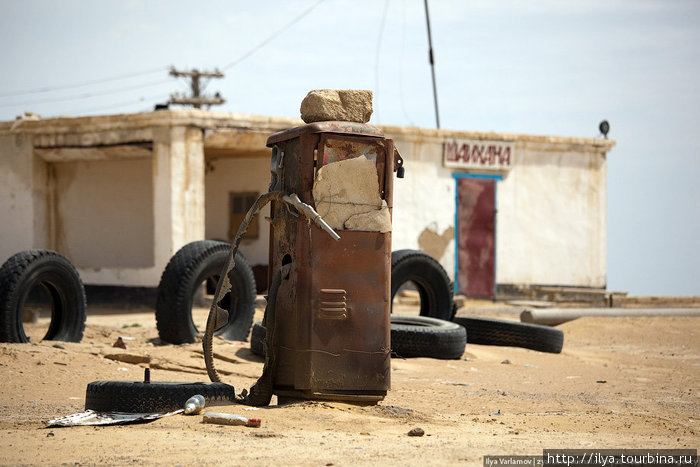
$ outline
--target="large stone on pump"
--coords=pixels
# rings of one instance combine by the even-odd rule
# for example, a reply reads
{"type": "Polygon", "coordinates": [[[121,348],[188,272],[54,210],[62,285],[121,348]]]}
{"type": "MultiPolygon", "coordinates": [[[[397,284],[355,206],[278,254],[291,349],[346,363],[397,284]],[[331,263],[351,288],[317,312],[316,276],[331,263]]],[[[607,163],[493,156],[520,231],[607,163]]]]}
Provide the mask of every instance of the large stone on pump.
{"type": "Polygon", "coordinates": [[[367,123],[373,111],[372,104],[373,93],[369,90],[327,90],[311,90],[301,103],[301,118],[306,123],[322,121],[343,121],[363,123],[367,123]]]}

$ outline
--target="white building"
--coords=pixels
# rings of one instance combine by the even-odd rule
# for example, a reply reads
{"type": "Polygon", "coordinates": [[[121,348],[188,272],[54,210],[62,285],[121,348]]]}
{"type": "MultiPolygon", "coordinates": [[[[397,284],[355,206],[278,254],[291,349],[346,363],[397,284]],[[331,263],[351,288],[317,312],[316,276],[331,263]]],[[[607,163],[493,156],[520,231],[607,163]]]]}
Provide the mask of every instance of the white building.
{"type": "MultiPolygon", "coordinates": [[[[203,238],[230,239],[252,198],[267,190],[270,178],[267,137],[276,131],[303,124],[299,119],[275,118],[189,109],[79,118],[68,117],[0,122],[0,264],[17,251],[30,248],[49,248],[64,254],[75,264],[86,284],[155,287],[168,260],[183,244],[203,238]]],[[[615,143],[609,140],[486,133],[384,126],[386,137],[393,138],[405,161],[406,178],[395,181],[393,220],[393,249],[419,248],[438,258],[455,282],[459,293],[483,297],[526,295],[556,287],[597,291],[606,287],[606,154],[615,143]]],[[[240,248],[262,276],[267,263],[268,227],[263,219],[240,248]]]]}

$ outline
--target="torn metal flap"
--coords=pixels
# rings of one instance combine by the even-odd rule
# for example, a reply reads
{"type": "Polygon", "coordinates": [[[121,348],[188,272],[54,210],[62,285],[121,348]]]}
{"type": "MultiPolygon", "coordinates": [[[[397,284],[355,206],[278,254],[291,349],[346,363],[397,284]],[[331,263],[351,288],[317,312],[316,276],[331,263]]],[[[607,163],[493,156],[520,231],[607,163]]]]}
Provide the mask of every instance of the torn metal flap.
{"type": "Polygon", "coordinates": [[[229,312],[219,306],[215,306],[215,317],[214,330],[218,330],[225,326],[228,322],[229,318],[229,312]]]}

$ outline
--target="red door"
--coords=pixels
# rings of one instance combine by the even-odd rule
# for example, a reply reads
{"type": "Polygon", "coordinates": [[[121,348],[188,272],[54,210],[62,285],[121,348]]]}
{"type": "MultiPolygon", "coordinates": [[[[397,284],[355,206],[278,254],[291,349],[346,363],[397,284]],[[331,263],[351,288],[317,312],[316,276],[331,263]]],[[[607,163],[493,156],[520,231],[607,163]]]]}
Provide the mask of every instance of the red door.
{"type": "Polygon", "coordinates": [[[457,179],[457,218],[458,226],[457,231],[458,293],[473,297],[494,297],[495,287],[495,179],[463,177],[457,179]]]}

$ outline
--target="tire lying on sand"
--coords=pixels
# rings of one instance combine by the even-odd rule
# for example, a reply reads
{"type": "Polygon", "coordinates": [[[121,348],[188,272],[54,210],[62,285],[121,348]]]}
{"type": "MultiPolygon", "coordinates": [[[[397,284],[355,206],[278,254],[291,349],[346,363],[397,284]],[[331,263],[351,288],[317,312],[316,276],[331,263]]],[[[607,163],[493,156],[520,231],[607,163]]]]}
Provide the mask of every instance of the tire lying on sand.
{"type": "Polygon", "coordinates": [[[468,337],[468,343],[475,344],[520,347],[550,353],[561,353],[564,337],[561,330],[547,326],[509,321],[472,317],[455,317],[453,321],[467,329],[468,337]]]}
{"type": "Polygon", "coordinates": [[[229,403],[234,399],[235,393],[233,386],[219,382],[215,383],[157,382],[104,381],[97,381],[87,384],[85,403],[85,409],[101,412],[149,413],[166,412],[184,408],[186,401],[191,397],[198,394],[204,396],[207,406],[214,405],[218,403],[229,403]]]}
{"type": "MultiPolygon", "coordinates": [[[[460,358],[465,349],[467,338],[464,328],[455,323],[428,317],[400,315],[391,314],[391,342],[392,352],[401,358],[422,357],[445,359],[455,359],[460,358]]],[[[253,353],[260,356],[265,356],[264,344],[265,334],[265,329],[260,322],[256,322],[252,329],[250,346],[253,353]]]]}
{"type": "Polygon", "coordinates": [[[446,320],[451,320],[456,310],[453,303],[453,296],[452,283],[447,274],[438,261],[422,251],[406,249],[392,252],[391,259],[391,295],[392,301],[400,287],[408,282],[414,282],[420,297],[420,315],[446,320]]]}
{"type": "Polygon", "coordinates": [[[467,334],[464,328],[454,323],[439,319],[422,316],[391,315],[391,342],[392,352],[401,358],[424,357],[442,359],[458,359],[463,355],[467,339],[467,334]]]}
{"type": "Polygon", "coordinates": [[[20,252],[9,258],[0,269],[0,342],[30,342],[25,332],[22,317],[25,307],[31,300],[32,294],[45,292],[51,307],[51,319],[47,332],[42,339],[75,342],[80,342],[84,331],[86,316],[86,298],[83,284],[78,272],[68,259],[54,251],[33,249],[20,252]]]}
{"type": "MultiPolygon", "coordinates": [[[[194,295],[205,280],[212,292],[228,259],[231,247],[229,243],[209,240],[190,242],[180,249],[170,260],[163,273],[157,290],[156,313],[156,321],[160,339],[169,343],[178,344],[195,342],[199,332],[192,318],[192,307],[194,295]]],[[[246,340],[253,319],[256,288],[253,272],[248,262],[241,253],[237,252],[231,279],[232,286],[230,294],[223,299],[223,304],[229,311],[229,319],[227,324],[214,334],[229,340],[246,340]]]]}

